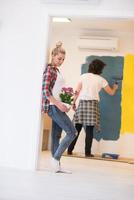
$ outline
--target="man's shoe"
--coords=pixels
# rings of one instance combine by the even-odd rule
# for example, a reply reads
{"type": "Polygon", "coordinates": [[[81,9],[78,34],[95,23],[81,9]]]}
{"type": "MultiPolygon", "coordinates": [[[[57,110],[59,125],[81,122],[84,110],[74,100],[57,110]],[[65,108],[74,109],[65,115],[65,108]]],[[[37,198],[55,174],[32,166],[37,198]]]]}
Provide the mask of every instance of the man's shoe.
{"type": "Polygon", "coordinates": [[[69,151],[67,151],[68,156],[69,155],[73,155],[73,153],[69,151]]]}
{"type": "Polygon", "coordinates": [[[94,157],[94,155],[92,154],[85,154],[85,157],[94,157]]]}

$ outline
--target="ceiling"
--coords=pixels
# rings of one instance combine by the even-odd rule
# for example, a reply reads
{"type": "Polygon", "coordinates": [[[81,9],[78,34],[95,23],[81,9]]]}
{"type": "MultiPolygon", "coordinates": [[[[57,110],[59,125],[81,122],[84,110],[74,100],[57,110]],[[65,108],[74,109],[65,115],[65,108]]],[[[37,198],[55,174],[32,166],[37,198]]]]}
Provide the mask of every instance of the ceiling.
{"type": "Polygon", "coordinates": [[[90,34],[99,33],[106,33],[123,32],[129,32],[134,33],[134,19],[129,20],[127,19],[91,19],[75,18],[71,18],[72,22],[70,23],[52,23],[52,27],[54,31],[55,30],[59,31],[64,30],[64,32],[69,30],[70,31],[77,31],[81,34],[88,33],[86,34],[92,33],[90,34]]]}
{"type": "Polygon", "coordinates": [[[49,4],[83,4],[94,5],[98,5],[96,4],[100,3],[101,0],[41,0],[42,3],[49,4]]]}

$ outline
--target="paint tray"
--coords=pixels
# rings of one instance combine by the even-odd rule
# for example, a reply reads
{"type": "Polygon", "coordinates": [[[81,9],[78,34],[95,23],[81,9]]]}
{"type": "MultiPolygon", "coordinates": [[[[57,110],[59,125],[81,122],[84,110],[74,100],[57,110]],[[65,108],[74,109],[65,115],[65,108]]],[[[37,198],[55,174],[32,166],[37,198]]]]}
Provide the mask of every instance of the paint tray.
{"type": "Polygon", "coordinates": [[[103,153],[102,156],[102,158],[107,158],[114,159],[118,159],[119,155],[119,154],[105,153],[103,153]]]}

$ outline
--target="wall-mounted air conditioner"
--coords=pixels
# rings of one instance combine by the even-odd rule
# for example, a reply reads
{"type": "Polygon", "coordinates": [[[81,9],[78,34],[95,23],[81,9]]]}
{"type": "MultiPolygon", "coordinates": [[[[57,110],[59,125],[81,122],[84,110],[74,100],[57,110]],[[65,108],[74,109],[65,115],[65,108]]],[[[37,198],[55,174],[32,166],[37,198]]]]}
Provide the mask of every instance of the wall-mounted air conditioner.
{"type": "Polygon", "coordinates": [[[98,50],[102,50],[117,51],[118,49],[118,38],[114,37],[108,37],[92,36],[83,36],[85,37],[80,37],[80,39],[78,39],[78,47],[81,49],[98,50]]]}

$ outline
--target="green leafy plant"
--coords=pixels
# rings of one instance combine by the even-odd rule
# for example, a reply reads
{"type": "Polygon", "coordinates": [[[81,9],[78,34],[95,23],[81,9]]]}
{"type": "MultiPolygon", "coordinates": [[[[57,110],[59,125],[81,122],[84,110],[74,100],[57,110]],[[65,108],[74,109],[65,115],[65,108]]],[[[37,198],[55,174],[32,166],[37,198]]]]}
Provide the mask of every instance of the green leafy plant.
{"type": "Polygon", "coordinates": [[[72,104],[74,94],[73,89],[74,88],[68,87],[63,87],[60,94],[61,101],[70,105],[72,104]]]}

